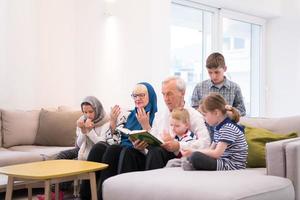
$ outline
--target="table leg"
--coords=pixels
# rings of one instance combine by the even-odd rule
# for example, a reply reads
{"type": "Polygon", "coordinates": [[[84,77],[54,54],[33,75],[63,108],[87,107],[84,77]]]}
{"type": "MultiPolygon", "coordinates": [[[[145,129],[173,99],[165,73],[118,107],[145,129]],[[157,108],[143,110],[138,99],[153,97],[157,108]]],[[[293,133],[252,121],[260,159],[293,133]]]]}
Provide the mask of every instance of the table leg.
{"type": "Polygon", "coordinates": [[[92,200],[96,200],[98,199],[97,196],[97,188],[96,181],[95,172],[90,172],[89,174],[90,184],[91,192],[92,200]]]}
{"type": "Polygon", "coordinates": [[[59,183],[55,183],[55,200],[59,200],[59,183]]]}
{"type": "Polygon", "coordinates": [[[32,187],[30,183],[28,186],[28,200],[32,200],[32,187]]]}
{"type": "Polygon", "coordinates": [[[7,190],[6,191],[5,200],[10,200],[12,199],[12,195],[13,189],[14,180],[12,176],[8,176],[7,190]]]}
{"type": "Polygon", "coordinates": [[[80,181],[79,179],[75,179],[73,183],[74,187],[73,192],[73,196],[75,197],[79,197],[79,193],[80,181]]]}
{"type": "Polygon", "coordinates": [[[45,200],[51,200],[51,190],[50,185],[51,187],[51,181],[50,180],[46,180],[45,183],[45,200]]]}

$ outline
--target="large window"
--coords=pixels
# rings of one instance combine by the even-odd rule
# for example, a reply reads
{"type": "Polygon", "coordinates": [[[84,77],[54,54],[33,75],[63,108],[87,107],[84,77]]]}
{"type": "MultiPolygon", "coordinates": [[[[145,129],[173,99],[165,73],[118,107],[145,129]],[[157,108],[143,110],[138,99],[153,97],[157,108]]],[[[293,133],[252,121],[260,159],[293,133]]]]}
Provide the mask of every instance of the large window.
{"type": "Polygon", "coordinates": [[[196,84],[201,81],[209,78],[205,66],[205,61],[208,55],[213,52],[218,51],[223,53],[228,69],[226,73],[227,78],[239,84],[241,87],[248,116],[259,116],[261,112],[261,105],[263,105],[261,92],[261,75],[262,40],[264,20],[254,17],[229,11],[211,8],[188,1],[177,0],[172,2],[171,44],[171,70],[172,74],[181,76],[187,83],[187,89],[186,102],[190,104],[191,94],[196,84]]]}

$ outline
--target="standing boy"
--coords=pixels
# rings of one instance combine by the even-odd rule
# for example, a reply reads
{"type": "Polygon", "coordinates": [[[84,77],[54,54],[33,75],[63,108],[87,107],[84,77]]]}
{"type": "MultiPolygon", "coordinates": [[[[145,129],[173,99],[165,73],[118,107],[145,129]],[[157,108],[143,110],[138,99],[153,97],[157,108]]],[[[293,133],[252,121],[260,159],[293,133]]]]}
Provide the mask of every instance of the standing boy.
{"type": "Polygon", "coordinates": [[[194,89],[192,97],[192,107],[196,109],[199,107],[199,102],[211,92],[216,92],[221,94],[228,104],[232,106],[238,110],[241,116],[244,116],[246,113],[246,111],[241,90],[238,84],[232,81],[228,80],[224,74],[228,68],[225,64],[225,59],[221,53],[216,52],[209,55],[206,61],[206,66],[210,79],[198,83],[194,89]]]}

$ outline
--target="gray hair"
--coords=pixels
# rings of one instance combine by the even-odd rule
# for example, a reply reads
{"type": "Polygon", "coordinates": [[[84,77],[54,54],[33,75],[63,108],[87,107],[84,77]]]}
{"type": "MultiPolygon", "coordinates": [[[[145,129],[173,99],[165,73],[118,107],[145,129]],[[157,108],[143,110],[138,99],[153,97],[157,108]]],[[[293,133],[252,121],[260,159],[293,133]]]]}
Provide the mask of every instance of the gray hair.
{"type": "Polygon", "coordinates": [[[178,76],[171,76],[167,78],[161,83],[164,84],[165,84],[171,81],[175,80],[176,82],[176,88],[180,91],[184,93],[185,93],[186,87],[185,81],[180,77],[178,76]]]}

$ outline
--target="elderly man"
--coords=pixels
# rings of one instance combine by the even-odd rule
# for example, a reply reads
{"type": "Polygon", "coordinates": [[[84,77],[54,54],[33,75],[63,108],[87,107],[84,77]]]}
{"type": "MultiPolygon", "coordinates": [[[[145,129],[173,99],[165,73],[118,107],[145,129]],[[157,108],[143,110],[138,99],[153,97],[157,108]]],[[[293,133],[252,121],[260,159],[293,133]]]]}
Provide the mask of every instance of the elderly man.
{"type": "Polygon", "coordinates": [[[166,105],[168,109],[164,112],[160,111],[156,113],[153,125],[150,131],[155,136],[162,138],[164,134],[171,134],[171,127],[169,122],[170,118],[170,114],[173,109],[178,108],[185,108],[189,112],[190,118],[190,130],[196,135],[198,139],[190,141],[192,144],[184,142],[179,142],[175,140],[171,140],[167,141],[160,147],[148,147],[149,150],[147,154],[146,165],[146,170],[155,169],[164,167],[169,160],[175,158],[178,154],[180,150],[184,150],[187,146],[191,147],[191,146],[195,149],[207,148],[210,144],[210,137],[202,116],[198,111],[189,106],[185,105],[184,97],[186,88],[184,80],[179,77],[173,76],[166,79],[162,82],[162,92],[164,99],[166,105]]]}

